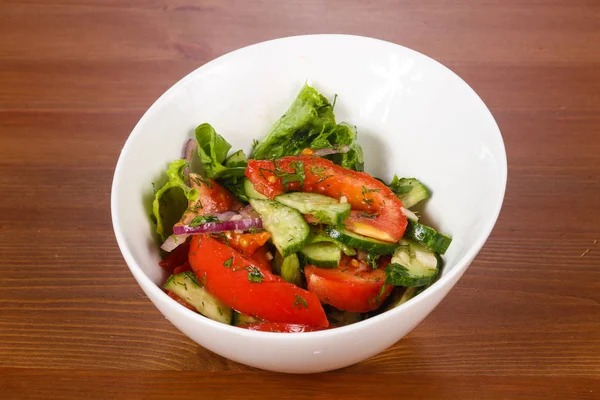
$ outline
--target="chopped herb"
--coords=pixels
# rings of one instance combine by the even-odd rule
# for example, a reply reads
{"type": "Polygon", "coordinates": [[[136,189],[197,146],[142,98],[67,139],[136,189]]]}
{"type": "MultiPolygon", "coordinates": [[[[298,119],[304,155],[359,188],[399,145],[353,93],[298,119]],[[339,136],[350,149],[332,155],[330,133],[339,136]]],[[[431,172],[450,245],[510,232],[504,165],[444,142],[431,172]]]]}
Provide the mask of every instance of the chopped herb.
{"type": "Polygon", "coordinates": [[[301,307],[307,308],[309,307],[307,302],[303,297],[299,295],[295,295],[295,300],[293,305],[294,307],[303,308],[301,307]]]}
{"type": "Polygon", "coordinates": [[[309,170],[311,173],[316,175],[322,177],[324,172],[326,171],[326,169],[325,167],[315,166],[311,166],[310,165],[309,170]]]}
{"type": "Polygon", "coordinates": [[[200,288],[201,286],[201,285],[198,281],[196,276],[193,272],[189,271],[185,272],[186,277],[191,281],[194,286],[200,288]]]}
{"type": "Polygon", "coordinates": [[[378,215],[375,213],[359,212],[357,215],[360,217],[372,219],[377,217],[378,215]]]}
{"type": "Polygon", "coordinates": [[[196,227],[203,224],[213,222],[218,222],[219,220],[217,217],[213,216],[196,216],[189,224],[190,227],[196,227]]]}
{"type": "Polygon", "coordinates": [[[378,264],[377,262],[379,258],[379,255],[377,255],[369,253],[366,258],[365,260],[369,266],[373,269],[377,269],[379,265],[378,264]]]}
{"type": "Polygon", "coordinates": [[[217,310],[220,316],[221,315],[222,317],[223,313],[223,312],[221,308],[219,307],[221,306],[217,306],[217,310]]]}
{"type": "Polygon", "coordinates": [[[260,270],[257,268],[253,266],[249,266],[248,268],[247,266],[248,274],[248,280],[252,283],[260,283],[262,282],[264,277],[260,270]]]}
{"type": "Polygon", "coordinates": [[[254,234],[260,232],[261,230],[255,227],[251,227],[248,229],[248,233],[254,234]]]}
{"type": "Polygon", "coordinates": [[[231,268],[233,260],[233,256],[229,258],[223,263],[223,266],[227,268],[231,268]]]}
{"type": "Polygon", "coordinates": [[[362,195],[368,194],[369,193],[378,192],[382,189],[378,188],[374,189],[369,189],[363,185],[362,188],[362,195]]]}
{"type": "MultiPolygon", "coordinates": [[[[300,161],[295,161],[289,164],[294,169],[295,173],[280,172],[281,180],[282,184],[286,185],[293,182],[299,182],[302,187],[305,179],[304,167],[304,163],[300,161]]],[[[277,170],[281,171],[281,169],[277,166],[277,170]]]]}
{"type": "Polygon", "coordinates": [[[204,178],[198,175],[193,175],[195,176],[191,179],[199,186],[206,185],[207,187],[212,188],[212,184],[209,179],[204,179],[204,178]]]}
{"type": "Polygon", "coordinates": [[[373,200],[372,199],[364,198],[363,197],[363,202],[365,202],[365,203],[370,205],[373,204],[373,200]]]}
{"type": "Polygon", "coordinates": [[[192,206],[188,208],[189,211],[194,213],[198,211],[198,210],[203,208],[201,201],[199,199],[195,201],[192,206]]]}
{"type": "Polygon", "coordinates": [[[256,139],[253,139],[252,147],[253,151],[259,143],[260,142],[256,139]]]}
{"type": "Polygon", "coordinates": [[[320,179],[315,182],[315,184],[318,184],[334,176],[332,175],[326,175],[328,176],[324,176],[320,178],[320,179]]]}

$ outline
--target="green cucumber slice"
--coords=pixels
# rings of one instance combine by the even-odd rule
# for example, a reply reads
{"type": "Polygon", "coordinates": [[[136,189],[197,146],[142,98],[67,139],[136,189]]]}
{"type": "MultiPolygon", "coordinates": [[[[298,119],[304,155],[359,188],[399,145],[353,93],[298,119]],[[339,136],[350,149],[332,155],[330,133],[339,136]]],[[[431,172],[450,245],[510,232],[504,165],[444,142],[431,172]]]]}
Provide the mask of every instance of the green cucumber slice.
{"type": "Polygon", "coordinates": [[[398,247],[393,254],[390,265],[386,269],[387,280],[389,284],[393,284],[398,286],[415,287],[427,285],[431,283],[436,279],[439,269],[441,266],[440,259],[435,253],[415,242],[405,239],[401,239],[398,247]]]}
{"type": "Polygon", "coordinates": [[[420,181],[415,178],[399,178],[395,175],[389,186],[390,188],[403,203],[404,207],[409,208],[430,197],[430,193],[424,185],[420,181]]]}
{"type": "Polygon", "coordinates": [[[300,262],[296,252],[284,258],[279,252],[276,252],[273,265],[273,271],[281,276],[285,280],[298,286],[303,287],[303,283],[302,272],[300,266],[300,262]]]}
{"type": "Polygon", "coordinates": [[[325,232],[332,238],[352,248],[360,249],[370,253],[379,255],[386,254],[392,254],[399,244],[396,243],[385,242],[376,239],[357,234],[345,229],[337,227],[326,227],[325,232]]]}
{"type": "Polygon", "coordinates": [[[252,316],[240,313],[236,311],[233,312],[232,325],[237,326],[239,326],[237,327],[253,324],[262,322],[262,320],[252,316]]]}
{"type": "Polygon", "coordinates": [[[260,215],[262,219],[264,229],[271,233],[273,243],[281,254],[285,257],[300,250],[305,245],[308,240],[310,231],[309,227],[300,213],[294,209],[275,201],[256,199],[249,199],[250,204],[260,215]]]}
{"type": "Polygon", "coordinates": [[[319,243],[310,244],[304,247],[300,252],[302,254],[305,264],[312,265],[322,268],[337,268],[342,256],[342,251],[339,247],[332,243],[326,242],[317,242],[319,243]]]}
{"type": "Polygon", "coordinates": [[[352,248],[322,232],[318,231],[312,231],[308,243],[311,244],[322,242],[329,242],[334,244],[340,248],[346,255],[351,256],[356,255],[356,249],[352,248]]]}
{"type": "Polygon", "coordinates": [[[415,240],[424,246],[433,251],[440,254],[444,254],[447,250],[451,243],[452,238],[443,234],[439,233],[432,228],[417,222],[411,221],[409,219],[405,235],[407,238],[415,240]]]}
{"type": "Polygon", "coordinates": [[[315,217],[319,223],[334,225],[340,224],[349,217],[351,206],[347,203],[341,203],[336,199],[315,193],[295,192],[280,195],[275,197],[275,200],[289,207],[291,207],[303,214],[309,214],[315,217]]]}
{"type": "Polygon", "coordinates": [[[206,291],[198,281],[192,271],[187,271],[182,273],[170,276],[164,285],[164,289],[172,292],[191,305],[196,308],[199,313],[210,319],[227,324],[231,324],[233,310],[218,299],[206,291]]]}

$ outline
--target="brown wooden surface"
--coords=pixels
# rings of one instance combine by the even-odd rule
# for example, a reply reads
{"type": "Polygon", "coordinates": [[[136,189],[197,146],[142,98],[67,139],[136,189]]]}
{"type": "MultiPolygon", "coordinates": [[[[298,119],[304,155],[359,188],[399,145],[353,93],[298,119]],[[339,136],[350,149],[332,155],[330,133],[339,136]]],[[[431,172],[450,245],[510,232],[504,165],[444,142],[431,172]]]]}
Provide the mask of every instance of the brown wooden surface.
{"type": "Polygon", "coordinates": [[[182,398],[354,398],[369,397],[501,399],[600,399],[600,19],[600,1],[505,1],[236,1],[42,1],[0,1],[0,399],[163,398],[173,395],[182,398]],[[461,75],[489,105],[504,135],[509,161],[509,180],[504,208],[492,236],[463,278],[442,303],[419,327],[387,352],[344,370],[313,376],[291,376],[257,371],[224,359],[197,346],[166,321],[139,289],[118,252],[110,220],[110,183],[120,148],[137,120],[157,96],[188,72],[224,53],[249,44],[280,36],[325,32],[369,35],[399,43],[434,57],[461,75]]]}

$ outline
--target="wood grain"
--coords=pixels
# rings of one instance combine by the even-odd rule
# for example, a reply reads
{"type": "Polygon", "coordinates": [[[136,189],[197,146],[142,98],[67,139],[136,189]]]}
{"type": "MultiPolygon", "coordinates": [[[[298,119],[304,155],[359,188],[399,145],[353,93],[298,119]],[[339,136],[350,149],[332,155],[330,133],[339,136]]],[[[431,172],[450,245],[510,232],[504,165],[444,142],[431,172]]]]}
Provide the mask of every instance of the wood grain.
{"type": "Polygon", "coordinates": [[[203,392],[211,398],[356,398],[373,397],[505,399],[591,399],[600,397],[600,172],[600,3],[592,1],[521,1],[517,0],[445,1],[187,1],[131,0],[123,1],[0,1],[0,330],[0,398],[47,399],[87,398],[110,399],[196,398],[203,392]],[[114,240],[110,219],[110,183],[121,145],[143,112],[163,91],[188,72],[215,57],[248,44],[281,36],[323,32],[341,32],[378,37],[416,49],[446,64],[472,85],[491,109],[503,133],[509,160],[509,178],[504,208],[492,236],[461,281],[435,311],[407,337],[387,351],[360,364],[332,373],[310,376],[291,376],[262,372],[231,362],[200,348],[175,329],[147,300],[127,269],[114,240]]]}

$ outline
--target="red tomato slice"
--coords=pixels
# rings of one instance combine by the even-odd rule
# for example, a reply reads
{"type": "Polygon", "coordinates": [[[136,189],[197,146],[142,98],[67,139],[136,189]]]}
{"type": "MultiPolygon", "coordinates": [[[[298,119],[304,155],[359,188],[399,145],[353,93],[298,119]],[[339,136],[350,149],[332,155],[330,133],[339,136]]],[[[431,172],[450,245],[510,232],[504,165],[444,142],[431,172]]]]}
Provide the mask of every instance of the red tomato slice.
{"type": "Polygon", "coordinates": [[[171,271],[187,262],[189,249],[189,238],[186,242],[182,243],[166,256],[163,260],[159,262],[159,265],[166,270],[171,271]]]}
{"type": "Polygon", "coordinates": [[[304,269],[308,290],[316,294],[320,300],[341,310],[355,312],[367,312],[377,309],[392,291],[393,287],[389,285],[381,292],[386,280],[385,267],[389,262],[389,258],[381,263],[379,268],[374,270],[370,269],[362,270],[352,265],[352,259],[345,257],[337,269],[326,269],[308,265],[304,269]]]}
{"type": "Polygon", "coordinates": [[[364,172],[358,172],[343,168],[324,158],[314,157],[291,156],[275,160],[250,160],[245,174],[258,191],[271,199],[278,195],[291,190],[319,193],[331,197],[339,199],[343,196],[352,208],[351,216],[343,223],[351,230],[362,235],[396,243],[403,235],[407,225],[407,219],[401,210],[403,206],[401,201],[388,187],[364,172]],[[286,174],[298,174],[299,169],[303,169],[304,178],[302,182],[295,181],[285,184],[281,181],[286,174]]]}
{"type": "Polygon", "coordinates": [[[197,312],[196,308],[191,305],[181,298],[171,291],[169,289],[167,292],[167,295],[180,304],[189,309],[193,311],[197,312]]]}
{"type": "Polygon", "coordinates": [[[249,233],[236,233],[232,231],[229,231],[224,233],[224,234],[227,239],[227,244],[236,249],[242,252],[251,256],[268,241],[271,236],[269,232],[262,232],[253,234],[249,233]]]}
{"type": "Polygon", "coordinates": [[[262,272],[266,272],[271,273],[272,271],[272,262],[273,258],[272,253],[270,257],[269,256],[270,250],[267,246],[263,246],[256,251],[250,258],[256,262],[262,272]]]}
{"type": "Polygon", "coordinates": [[[251,330],[267,332],[277,332],[294,333],[309,332],[322,330],[325,328],[305,325],[295,324],[278,323],[270,322],[264,322],[262,323],[251,324],[240,326],[243,328],[251,330]]]}
{"type": "Polygon", "coordinates": [[[173,275],[178,275],[176,274],[182,273],[187,271],[191,271],[191,268],[188,262],[187,261],[182,265],[177,267],[172,271],[173,275]]]}
{"type": "Polygon", "coordinates": [[[237,210],[242,207],[242,203],[227,189],[212,179],[204,178],[197,174],[190,173],[190,186],[198,191],[198,199],[188,202],[188,207],[177,224],[188,225],[196,216],[208,216],[233,210],[237,210]]]}
{"type": "Polygon", "coordinates": [[[192,238],[190,245],[189,262],[199,281],[205,285],[206,289],[230,307],[242,313],[273,322],[277,322],[315,326],[328,327],[328,322],[321,303],[315,294],[298,287],[267,271],[263,271],[257,262],[208,235],[197,235],[192,238]]]}

